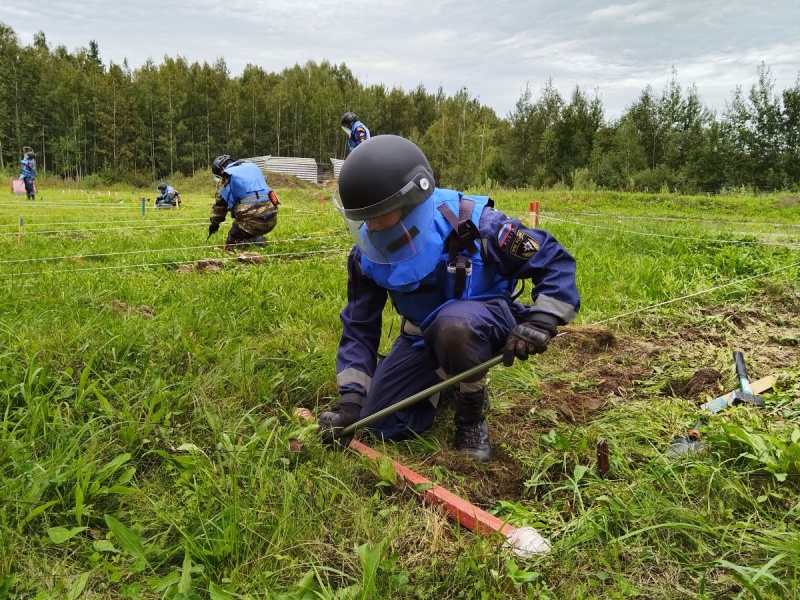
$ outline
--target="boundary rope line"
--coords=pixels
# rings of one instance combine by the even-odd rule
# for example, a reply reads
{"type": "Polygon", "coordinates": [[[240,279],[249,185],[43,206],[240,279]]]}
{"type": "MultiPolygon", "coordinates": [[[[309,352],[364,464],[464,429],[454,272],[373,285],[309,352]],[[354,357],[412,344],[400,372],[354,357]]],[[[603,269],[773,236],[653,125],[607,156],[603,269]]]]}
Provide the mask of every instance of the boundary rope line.
{"type": "MultiPolygon", "coordinates": [[[[26,232],[22,235],[35,234],[63,234],[118,230],[160,229],[169,228],[193,227],[198,225],[207,224],[208,221],[197,221],[190,223],[180,223],[164,225],[115,227],[109,227],[82,229],[35,230],[26,232]]],[[[0,232],[0,236],[6,236],[19,235],[19,232],[12,231],[8,232],[0,232]]]]}
{"type": "MultiPolygon", "coordinates": [[[[26,231],[22,234],[47,234],[70,233],[77,233],[112,230],[124,230],[151,229],[175,227],[187,227],[191,225],[204,224],[208,223],[208,217],[201,221],[195,221],[191,219],[180,219],[185,223],[173,223],[165,225],[151,225],[115,227],[90,228],[80,229],[71,228],[54,230],[34,230],[26,231]]],[[[109,224],[120,222],[163,223],[168,223],[171,219],[162,219],[153,221],[143,220],[119,221],[107,221],[109,224]]],[[[7,235],[18,235],[19,231],[0,231],[0,236],[7,235]]],[[[303,216],[302,214],[291,214],[281,216],[284,218],[303,216]]],[[[17,227],[17,225],[9,224],[0,224],[0,226],[17,227]]],[[[24,227],[33,227],[46,224],[32,224],[24,227]]],[[[106,223],[106,221],[99,221],[96,224],[106,223]]]]}
{"type": "MultiPolygon", "coordinates": [[[[43,275],[89,271],[96,271],[122,269],[141,267],[162,266],[180,263],[183,264],[200,263],[208,258],[203,259],[181,260],[174,260],[151,263],[142,263],[123,265],[95,266],[91,267],[81,267],[70,269],[59,269],[17,273],[6,273],[0,274],[0,278],[6,278],[36,275],[43,275]]],[[[303,256],[336,252],[341,252],[342,248],[328,248],[311,251],[262,255],[265,259],[298,256],[303,256]]],[[[238,256],[216,258],[213,260],[227,261],[238,260],[238,256]]]]}
{"type": "Polygon", "coordinates": [[[773,246],[793,248],[800,248],[800,244],[775,242],[734,240],[732,239],[715,239],[687,236],[681,236],[648,232],[635,231],[599,225],[586,224],[578,221],[574,221],[552,217],[547,217],[552,221],[615,232],[624,234],[666,238],[680,240],[698,241],[708,243],[720,243],[743,244],[766,246],[773,246]]]}
{"type": "Polygon", "coordinates": [[[595,322],[589,325],[598,325],[622,318],[628,316],[651,310],[656,308],[715,291],[756,279],[758,279],[795,267],[800,267],[800,261],[777,268],[771,271],[747,277],[699,291],[688,294],[682,296],[629,311],[595,322]]]}
{"type": "Polygon", "coordinates": [[[596,213],[586,212],[552,211],[546,210],[539,213],[543,218],[550,214],[613,218],[621,219],[640,220],[669,221],[688,221],[705,223],[746,225],[772,227],[779,227],[800,228],[800,225],[791,223],[781,223],[762,221],[744,221],[722,220],[710,219],[698,217],[679,217],[659,216],[631,215],[616,213],[596,213]]]}
{"type": "Polygon", "coordinates": [[[0,207],[27,207],[32,208],[43,207],[86,208],[97,208],[106,209],[110,208],[119,209],[127,209],[132,210],[140,207],[134,203],[127,206],[120,202],[108,203],[109,204],[93,203],[53,203],[34,201],[27,203],[27,201],[21,201],[17,203],[11,202],[0,202],[0,207]]]}
{"type": "MultiPolygon", "coordinates": [[[[92,253],[77,255],[72,255],[0,260],[0,264],[16,264],[30,262],[38,262],[75,259],[82,259],[113,256],[119,256],[146,253],[151,252],[156,253],[161,252],[195,250],[200,249],[220,249],[219,243],[212,245],[206,245],[183,247],[175,247],[135,250],[105,253],[92,253]]],[[[286,242],[306,241],[315,240],[328,240],[333,239],[337,236],[315,236],[313,237],[282,239],[267,239],[265,243],[276,244],[286,242]]]]}
{"type": "MultiPolygon", "coordinates": [[[[70,225],[95,225],[121,223],[142,223],[142,217],[138,219],[126,220],[85,221],[46,222],[32,223],[26,222],[25,227],[47,226],[70,225]]],[[[182,218],[156,219],[148,220],[149,223],[173,222],[188,221],[193,221],[198,217],[182,218]]],[[[17,223],[0,223],[0,227],[18,227],[17,223]]]]}
{"type": "MultiPolygon", "coordinates": [[[[36,201],[4,202],[0,201],[0,208],[8,207],[25,208],[37,208],[50,207],[66,208],[127,209],[135,212],[140,210],[140,202],[129,202],[126,206],[125,202],[101,203],[47,203],[36,201]]],[[[181,208],[163,209],[159,209],[153,206],[151,202],[145,204],[148,211],[157,210],[162,211],[174,210],[185,211],[200,208],[204,211],[213,204],[213,197],[210,203],[192,203],[192,206],[182,206],[181,208]]],[[[313,213],[318,211],[311,208],[285,207],[280,210],[294,213],[297,212],[306,212],[313,213]]]]}

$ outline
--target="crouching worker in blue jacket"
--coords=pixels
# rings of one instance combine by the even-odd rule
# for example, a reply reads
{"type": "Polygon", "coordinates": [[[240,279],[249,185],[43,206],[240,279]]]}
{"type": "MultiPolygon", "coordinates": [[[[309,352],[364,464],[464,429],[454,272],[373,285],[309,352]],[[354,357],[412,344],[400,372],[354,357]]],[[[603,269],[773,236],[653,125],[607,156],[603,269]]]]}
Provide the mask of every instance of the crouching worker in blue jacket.
{"type": "MultiPolygon", "coordinates": [[[[338,402],[317,419],[325,442],[333,441],[337,431],[502,353],[506,366],[545,350],[559,327],[573,320],[580,306],[575,279],[576,264],[572,256],[546,231],[530,228],[494,209],[492,199],[435,187],[434,173],[422,151],[411,141],[394,135],[379,135],[358,146],[343,164],[334,203],[356,240],[348,259],[347,303],[340,315],[343,326],[337,357],[338,402]],[[402,318],[401,332],[386,357],[377,362],[383,310],[388,297],[402,318]],[[516,302],[514,293],[518,280],[532,280],[532,306],[516,302]]],[[[457,385],[454,402],[455,448],[462,456],[482,463],[492,460],[486,415],[489,404],[484,372],[457,385]]],[[[368,426],[375,435],[396,440],[426,430],[435,418],[438,398],[429,398],[384,417],[368,426]]]]}
{"type": "Polygon", "coordinates": [[[243,161],[233,161],[229,155],[221,155],[212,162],[212,173],[217,181],[215,201],[212,207],[208,232],[210,236],[216,233],[229,212],[234,220],[225,243],[225,250],[250,244],[261,247],[265,242],[264,235],[268,233],[276,226],[279,201],[275,192],[270,189],[260,168],[254,163],[243,161]]]}
{"type": "Polygon", "coordinates": [[[180,207],[181,203],[179,193],[172,187],[163,182],[160,182],[157,187],[161,195],[155,198],[154,205],[157,208],[171,208],[180,207]]]}

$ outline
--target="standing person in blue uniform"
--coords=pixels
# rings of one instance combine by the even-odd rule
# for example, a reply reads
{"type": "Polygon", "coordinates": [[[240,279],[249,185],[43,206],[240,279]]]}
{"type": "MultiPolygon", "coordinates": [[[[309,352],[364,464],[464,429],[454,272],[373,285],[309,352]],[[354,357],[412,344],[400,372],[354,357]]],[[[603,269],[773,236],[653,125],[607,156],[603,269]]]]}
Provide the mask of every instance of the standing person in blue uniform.
{"type": "MultiPolygon", "coordinates": [[[[356,241],[348,260],[347,303],[340,315],[343,327],[336,359],[339,402],[318,417],[323,441],[332,442],[336,431],[502,353],[506,366],[545,350],[559,327],[575,318],[580,302],[575,280],[576,260],[545,230],[532,229],[494,209],[492,199],[435,187],[434,173],[422,151],[412,141],[393,135],[377,135],[355,150],[343,164],[334,201],[356,241]],[[388,297],[402,318],[401,332],[386,357],[377,362],[383,310],[388,297]],[[516,302],[515,290],[518,280],[532,280],[531,306],[516,302]]],[[[484,372],[457,385],[454,402],[455,446],[458,453],[475,461],[490,462],[491,452],[486,414],[489,405],[484,372]]],[[[387,439],[397,439],[426,430],[434,421],[438,398],[430,398],[382,418],[369,427],[374,433],[387,439]]]]}
{"type": "Polygon", "coordinates": [[[36,169],[35,154],[31,149],[27,149],[21,162],[21,170],[19,178],[24,184],[27,198],[31,200],[35,200],[35,182],[37,174],[36,169]]]}
{"type": "Polygon", "coordinates": [[[213,161],[211,169],[217,183],[215,202],[212,207],[208,232],[209,237],[218,231],[228,212],[234,220],[225,242],[225,250],[231,250],[235,247],[251,244],[262,247],[265,242],[264,235],[268,233],[276,226],[279,201],[275,192],[270,189],[260,168],[253,163],[241,160],[235,161],[228,155],[220,155],[213,161]]]}
{"type": "Polygon", "coordinates": [[[179,193],[172,187],[163,182],[160,182],[157,187],[161,195],[155,198],[154,204],[156,208],[169,208],[180,207],[181,203],[179,193]]]}
{"type": "Polygon", "coordinates": [[[370,138],[370,132],[362,122],[358,120],[355,114],[351,112],[345,112],[341,120],[342,128],[348,136],[348,142],[349,152],[351,152],[358,146],[365,141],[370,138]]]}

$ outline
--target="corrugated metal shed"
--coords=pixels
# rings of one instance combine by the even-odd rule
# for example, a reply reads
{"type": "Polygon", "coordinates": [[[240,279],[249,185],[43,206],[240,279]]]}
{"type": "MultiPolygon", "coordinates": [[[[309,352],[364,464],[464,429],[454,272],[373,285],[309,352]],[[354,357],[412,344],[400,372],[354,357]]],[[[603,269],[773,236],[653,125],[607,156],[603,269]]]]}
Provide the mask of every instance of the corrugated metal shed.
{"type": "Polygon", "coordinates": [[[332,164],[333,168],[333,176],[335,179],[339,178],[340,171],[344,160],[342,159],[331,158],[330,160],[332,164]]]}
{"type": "Polygon", "coordinates": [[[258,165],[262,170],[266,170],[291,175],[301,179],[315,183],[319,183],[317,162],[312,158],[302,158],[263,156],[261,157],[254,157],[243,159],[258,165]]]}

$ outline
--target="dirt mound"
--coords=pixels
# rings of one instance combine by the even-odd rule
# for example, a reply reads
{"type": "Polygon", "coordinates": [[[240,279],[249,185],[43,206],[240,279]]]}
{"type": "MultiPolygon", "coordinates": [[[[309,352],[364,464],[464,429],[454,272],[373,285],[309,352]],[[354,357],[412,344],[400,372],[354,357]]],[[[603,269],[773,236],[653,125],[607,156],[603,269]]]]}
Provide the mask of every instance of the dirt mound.
{"type": "Polygon", "coordinates": [[[555,338],[552,343],[557,346],[567,346],[580,350],[593,353],[602,352],[614,347],[617,341],[614,333],[607,329],[595,326],[567,326],[562,328],[560,333],[555,338]]]}
{"type": "Polygon", "coordinates": [[[723,378],[722,374],[718,370],[711,368],[699,368],[688,381],[679,379],[671,380],[663,387],[662,392],[667,395],[689,399],[697,399],[705,394],[709,394],[713,395],[715,391],[719,391],[719,385],[723,378]]]}
{"type": "Polygon", "coordinates": [[[114,300],[107,305],[118,313],[133,314],[147,318],[151,318],[155,316],[155,311],[150,307],[143,304],[137,307],[128,305],[123,302],[118,300],[114,300]]]}
{"type": "Polygon", "coordinates": [[[237,262],[244,264],[262,264],[265,262],[263,257],[260,253],[252,251],[247,251],[239,254],[237,258],[237,262]]]}
{"type": "Polygon", "coordinates": [[[179,274],[185,274],[197,271],[208,272],[212,273],[221,271],[224,264],[224,260],[209,258],[207,259],[202,259],[194,263],[186,263],[178,267],[175,272],[179,274]]]}

